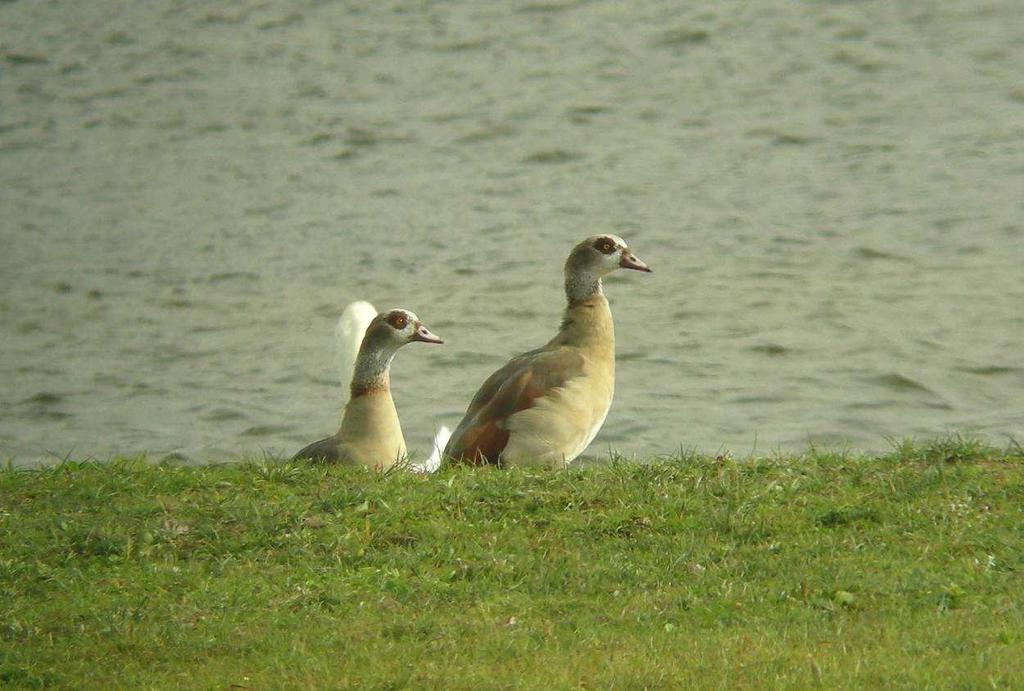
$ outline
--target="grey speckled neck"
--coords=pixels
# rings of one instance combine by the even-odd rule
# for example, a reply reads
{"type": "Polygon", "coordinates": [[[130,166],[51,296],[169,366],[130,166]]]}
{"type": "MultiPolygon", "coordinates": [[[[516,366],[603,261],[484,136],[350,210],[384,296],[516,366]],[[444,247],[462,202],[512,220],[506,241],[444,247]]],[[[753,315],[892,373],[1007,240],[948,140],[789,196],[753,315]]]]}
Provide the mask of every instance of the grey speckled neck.
{"type": "Polygon", "coordinates": [[[391,344],[369,341],[364,341],[356,360],[351,386],[351,394],[353,398],[369,390],[389,388],[389,369],[392,361],[397,351],[397,347],[391,344]]]}
{"type": "Polygon", "coordinates": [[[603,293],[601,278],[591,271],[583,270],[566,271],[565,288],[567,300],[570,307],[594,295],[603,293]]]}

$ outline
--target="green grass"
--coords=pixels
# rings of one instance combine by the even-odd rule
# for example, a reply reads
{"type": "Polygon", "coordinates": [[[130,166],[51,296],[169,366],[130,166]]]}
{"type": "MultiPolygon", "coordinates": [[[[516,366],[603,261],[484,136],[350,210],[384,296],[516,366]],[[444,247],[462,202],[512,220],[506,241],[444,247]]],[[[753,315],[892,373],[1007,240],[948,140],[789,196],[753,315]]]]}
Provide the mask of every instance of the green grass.
{"type": "Polygon", "coordinates": [[[889,455],[874,457],[813,452],[797,457],[743,459],[687,457],[563,472],[447,470],[430,477],[286,464],[250,464],[198,467],[147,464],[140,460],[0,472],[0,687],[376,687],[423,686],[461,688],[824,687],[1013,687],[1024,678],[1024,453],[957,438],[924,445],[901,444],[889,455]]]}

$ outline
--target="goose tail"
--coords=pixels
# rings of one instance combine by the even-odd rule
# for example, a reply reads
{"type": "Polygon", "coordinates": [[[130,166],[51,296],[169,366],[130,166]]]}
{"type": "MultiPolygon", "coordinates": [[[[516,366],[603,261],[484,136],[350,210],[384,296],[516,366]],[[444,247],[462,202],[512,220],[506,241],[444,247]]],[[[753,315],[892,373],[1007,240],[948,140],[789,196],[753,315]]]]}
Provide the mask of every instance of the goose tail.
{"type": "Polygon", "coordinates": [[[416,472],[425,473],[432,473],[437,471],[440,467],[442,454],[452,433],[447,426],[443,425],[438,428],[433,441],[431,453],[425,461],[417,462],[415,461],[410,464],[410,469],[416,472]]]}
{"type": "Polygon", "coordinates": [[[425,468],[426,472],[436,472],[440,467],[442,454],[452,434],[451,430],[443,424],[437,431],[434,438],[431,453],[425,464],[425,468]]]}

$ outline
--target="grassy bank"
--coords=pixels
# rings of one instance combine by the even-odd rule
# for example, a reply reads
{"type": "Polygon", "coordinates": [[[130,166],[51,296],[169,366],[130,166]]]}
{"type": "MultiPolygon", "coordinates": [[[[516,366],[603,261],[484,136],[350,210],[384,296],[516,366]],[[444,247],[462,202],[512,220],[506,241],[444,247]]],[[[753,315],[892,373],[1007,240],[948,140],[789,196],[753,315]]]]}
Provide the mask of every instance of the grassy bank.
{"type": "Polygon", "coordinates": [[[1024,453],[954,439],[871,458],[828,454],[742,460],[695,457],[567,472],[444,471],[433,478],[399,474],[383,477],[347,469],[255,464],[202,467],[153,466],[140,461],[65,465],[40,471],[0,470],[0,685],[169,687],[394,686],[496,687],[835,686],[1012,686],[1024,677],[1024,453]]]}

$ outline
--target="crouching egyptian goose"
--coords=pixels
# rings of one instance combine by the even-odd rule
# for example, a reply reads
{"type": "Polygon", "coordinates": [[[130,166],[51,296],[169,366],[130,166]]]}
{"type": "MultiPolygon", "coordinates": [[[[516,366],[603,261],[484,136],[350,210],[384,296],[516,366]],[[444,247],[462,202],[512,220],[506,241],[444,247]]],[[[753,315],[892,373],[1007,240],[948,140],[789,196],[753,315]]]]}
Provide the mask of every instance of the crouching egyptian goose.
{"type": "Polygon", "coordinates": [[[411,342],[444,343],[441,339],[429,331],[413,312],[399,309],[377,315],[372,319],[367,327],[356,358],[350,386],[351,398],[345,407],[340,428],[335,435],[312,443],[298,452],[293,460],[306,459],[346,463],[384,470],[405,459],[407,451],[396,409],[390,391],[390,365],[398,349],[411,342]]]}
{"type": "MultiPolygon", "coordinates": [[[[350,386],[355,362],[363,339],[369,325],[378,313],[372,304],[366,301],[358,300],[348,304],[341,314],[334,330],[336,363],[343,396],[342,403],[348,402],[350,396],[350,386]]],[[[429,456],[422,461],[409,459],[409,469],[420,473],[431,473],[437,471],[441,464],[441,453],[451,435],[450,429],[442,424],[435,432],[429,456]]]]}
{"type": "Polygon", "coordinates": [[[565,265],[565,289],[568,302],[558,334],[543,347],[515,357],[484,381],[444,451],[453,462],[475,465],[539,463],[561,468],[582,453],[597,434],[609,411],[614,391],[614,335],[611,311],[602,290],[602,277],[620,268],[650,272],[650,268],[633,254],[622,239],[613,235],[600,235],[583,240],[571,252],[565,265]]]}

